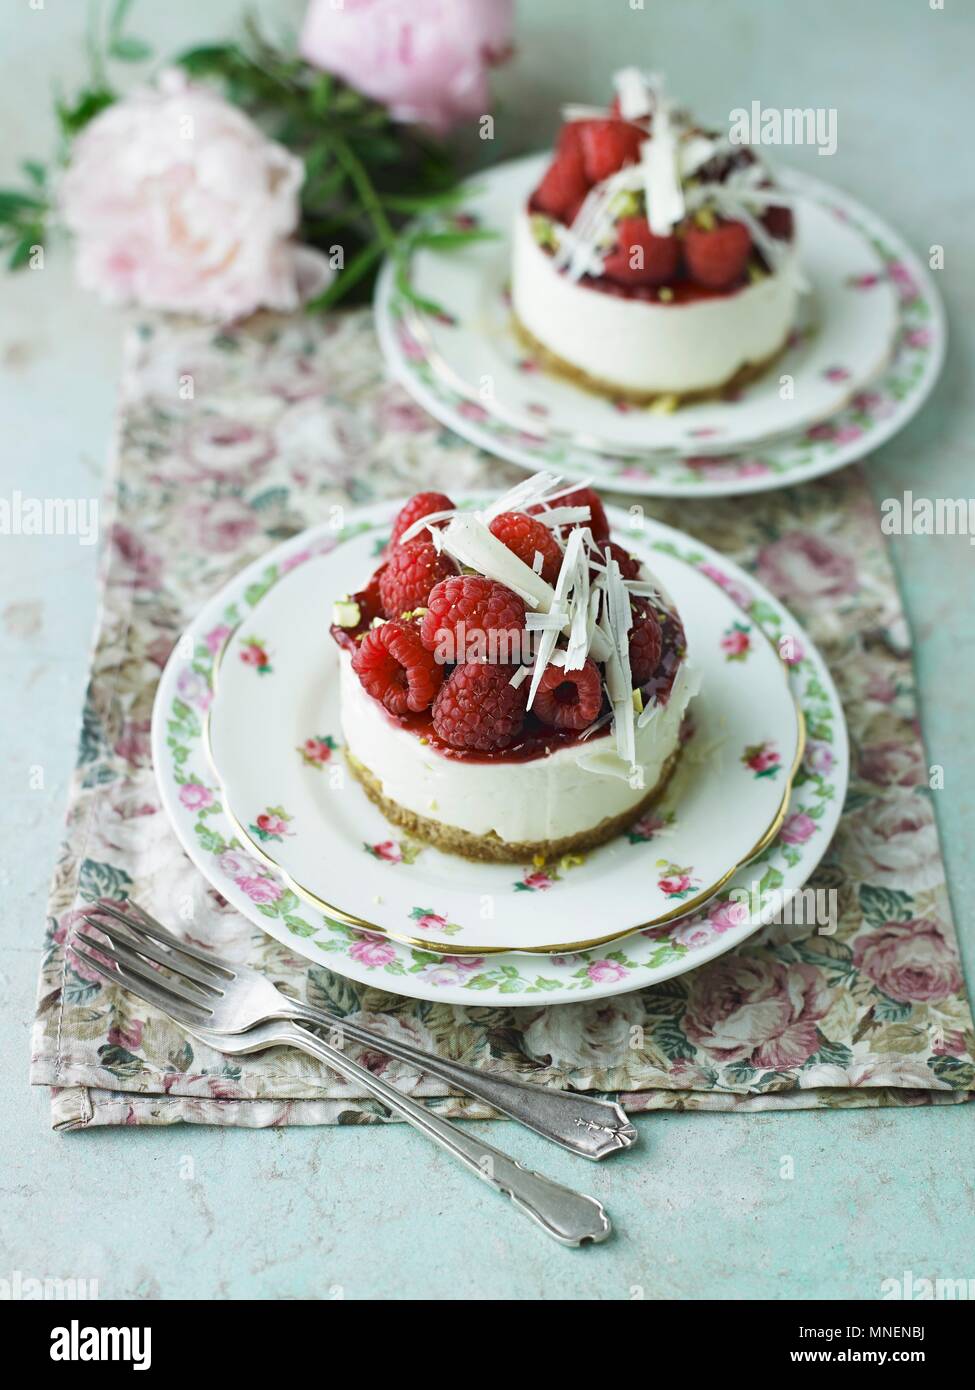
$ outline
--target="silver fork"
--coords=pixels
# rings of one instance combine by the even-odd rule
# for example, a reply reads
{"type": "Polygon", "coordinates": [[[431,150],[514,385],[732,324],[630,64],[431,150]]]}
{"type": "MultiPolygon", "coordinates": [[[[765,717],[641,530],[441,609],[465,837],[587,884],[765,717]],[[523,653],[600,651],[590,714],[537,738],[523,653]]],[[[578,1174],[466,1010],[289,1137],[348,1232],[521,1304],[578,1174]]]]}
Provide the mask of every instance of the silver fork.
{"type": "Polygon", "coordinates": [[[153,969],[133,951],[125,951],[139,966],[125,962],[117,944],[110,948],[77,930],[70,943],[74,953],[99,975],[165,1012],[177,1025],[209,1047],[233,1056],[280,1045],[296,1047],[316,1057],[358,1085],[458,1160],[483,1181],[510,1198],[514,1205],[563,1245],[576,1246],[604,1241],[611,1232],[611,1222],[601,1203],[524,1166],[496,1147],[476,1138],[412,1100],[296,1022],[259,1022],[249,1032],[231,1035],[201,1025],[207,995],[202,968],[192,975],[166,961],[176,979],[153,969]],[[114,967],[106,966],[91,951],[114,960],[114,967]]]}
{"type": "Polygon", "coordinates": [[[134,959],[131,950],[192,980],[196,998],[184,1000],[201,1011],[194,1019],[202,1026],[228,1035],[243,1032],[257,1023],[278,1020],[309,1023],[329,1029],[329,1042],[339,1048],[347,1037],[411,1064],[453,1085],[575,1153],[597,1160],[632,1146],[639,1134],[619,1105],[572,1092],[549,1089],[478,1071],[451,1060],[437,1057],[400,1040],[392,1040],[337,1015],[283,995],[268,978],[252,968],[218,958],[180,940],[133,902],[124,913],[110,903],[99,902],[85,919],[108,937],[118,955],[111,958],[147,975],[150,986],[159,976],[144,960],[134,959]],[[124,933],[112,924],[121,923],[124,933]]]}

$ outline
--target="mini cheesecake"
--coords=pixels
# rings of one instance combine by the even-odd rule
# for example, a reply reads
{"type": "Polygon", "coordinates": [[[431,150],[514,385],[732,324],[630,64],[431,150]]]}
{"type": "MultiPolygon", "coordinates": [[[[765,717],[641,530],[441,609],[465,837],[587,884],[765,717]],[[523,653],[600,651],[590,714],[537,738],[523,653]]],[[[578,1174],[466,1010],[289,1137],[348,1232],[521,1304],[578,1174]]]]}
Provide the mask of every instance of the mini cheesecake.
{"type": "Polygon", "coordinates": [[[603,508],[589,488],[560,494],[556,480],[542,473],[481,513],[439,511],[423,519],[412,501],[403,510],[414,525],[388,550],[376,573],[362,589],[337,601],[331,632],[339,646],[341,719],[346,758],[353,774],[390,821],[443,850],[483,861],[548,860],[594,847],[626,829],[660,795],[679,758],[683,717],[697,687],[679,614],[646,569],[617,545],[608,545],[603,508]],[[520,641],[514,653],[471,644],[470,636],[512,634],[520,622],[520,641]],[[425,572],[425,546],[456,569],[437,578],[425,572]],[[458,632],[469,640],[466,652],[450,646],[458,632]]]}
{"type": "Polygon", "coordinates": [[[667,103],[659,87],[631,71],[617,76],[619,95],[610,111],[570,115],[562,129],[552,164],[517,215],[513,231],[511,298],[515,330],[542,365],[596,392],[633,403],[651,404],[666,396],[674,404],[724,394],[762,373],[784,348],[795,321],[800,284],[791,209],[779,202],[772,176],[752,151],[701,129],[667,103]]]}

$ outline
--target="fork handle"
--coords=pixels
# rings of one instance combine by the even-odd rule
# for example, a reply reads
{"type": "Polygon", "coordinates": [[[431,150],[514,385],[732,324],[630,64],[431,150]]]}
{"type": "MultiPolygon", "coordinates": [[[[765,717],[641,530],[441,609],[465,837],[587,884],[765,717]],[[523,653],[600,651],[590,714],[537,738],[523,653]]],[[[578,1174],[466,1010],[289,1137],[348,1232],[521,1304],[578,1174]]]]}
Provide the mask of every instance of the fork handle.
{"type": "Polygon", "coordinates": [[[405,1095],[300,1025],[282,1022],[273,1042],[296,1047],[320,1060],[359,1085],[466,1166],[474,1174],[511,1199],[513,1203],[560,1243],[571,1246],[605,1240],[612,1227],[603,1206],[595,1199],[572,1190],[524,1166],[500,1150],[468,1134],[405,1095]]]}
{"type": "Polygon", "coordinates": [[[444,1080],[575,1153],[591,1159],[600,1159],[629,1147],[635,1142],[639,1134],[619,1105],[574,1092],[552,1089],[512,1080],[433,1055],[306,1004],[288,1000],[288,1017],[295,1021],[304,1021],[353,1039],[418,1067],[421,1071],[444,1080]]]}

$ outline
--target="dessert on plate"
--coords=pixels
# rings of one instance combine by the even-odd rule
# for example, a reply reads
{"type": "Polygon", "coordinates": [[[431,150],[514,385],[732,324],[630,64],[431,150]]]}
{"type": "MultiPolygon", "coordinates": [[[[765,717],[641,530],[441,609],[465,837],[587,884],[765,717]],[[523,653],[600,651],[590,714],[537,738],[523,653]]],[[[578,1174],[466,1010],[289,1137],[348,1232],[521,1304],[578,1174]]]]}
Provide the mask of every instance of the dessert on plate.
{"type": "Polygon", "coordinates": [[[354,774],[388,819],[442,849],[482,860],[546,859],[602,844],[638,818],[663,789],[680,754],[682,717],[697,687],[679,614],[646,567],[611,536],[606,514],[597,494],[589,487],[565,487],[549,473],[532,476],[480,511],[457,509],[447,495],[418,493],[402,508],[377,569],[360,590],[335,601],[331,634],[340,647],[341,718],[346,757],[354,774]]]}
{"type": "Polygon", "coordinates": [[[514,227],[511,295],[516,331],[545,365],[602,394],[643,404],[673,397],[667,404],[719,395],[760,374],[784,348],[794,321],[799,287],[791,198],[777,189],[772,174],[753,149],[702,127],[669,102],[659,78],[628,69],[615,75],[616,96],[609,110],[568,107],[551,164],[519,213],[514,227]]]}

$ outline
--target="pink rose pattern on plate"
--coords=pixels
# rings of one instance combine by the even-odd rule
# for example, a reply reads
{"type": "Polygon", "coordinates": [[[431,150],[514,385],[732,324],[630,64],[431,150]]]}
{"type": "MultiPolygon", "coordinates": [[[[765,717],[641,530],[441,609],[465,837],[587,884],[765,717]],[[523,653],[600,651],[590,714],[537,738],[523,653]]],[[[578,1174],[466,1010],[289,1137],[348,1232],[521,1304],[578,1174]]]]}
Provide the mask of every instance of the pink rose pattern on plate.
{"type": "MultiPolygon", "coordinates": [[[[199,944],[264,969],[287,988],[353,1015],[365,1007],[427,1036],[429,1046],[554,1083],[621,1091],[628,1108],[752,1109],[949,1102],[969,1098],[975,1084],[975,1045],[936,835],[898,598],[864,480],[854,468],[802,491],[802,530],[797,529],[795,493],[767,493],[731,510],[719,501],[699,516],[701,534],[771,585],[824,652],[838,681],[853,743],[853,776],[846,815],[811,887],[839,889],[836,934],[770,929],[725,955],[656,986],[603,999],[586,993],[714,949],[741,927],[747,908],[726,898],[657,931],[578,955],[499,964],[498,957],[453,956],[401,945],[317,916],[234,836],[201,751],[202,725],[215,657],[278,574],[273,565],[212,620],[184,665],[166,721],[167,767],[201,857],[214,867],[230,900],[215,892],[182,852],[164,816],[148,756],[148,714],[159,669],[179,630],[217,588],[287,531],[297,531],[334,504],[402,494],[420,486],[496,488],[500,466],[433,424],[420,455],[411,448],[413,416],[379,418],[369,403],[390,396],[367,312],[298,323],[264,323],[216,336],[203,327],[145,324],[135,339],[124,392],[118,506],[65,846],[53,884],[33,1041],[33,1080],[53,1087],[52,1119],[67,1129],[103,1123],[236,1122],[243,1101],[251,1124],[326,1123],[375,1114],[296,1054],[241,1059],[232,1071],[157,1014],[86,973],[69,950],[80,911],[96,897],[137,900],[199,944]],[[202,553],[186,543],[185,511],[229,496],[254,514],[256,531],[239,530],[235,550],[202,553]],[[261,916],[365,974],[365,984],[333,973],[260,932],[232,904],[247,900],[261,916]],[[198,397],[176,416],[152,408],[153,385],[192,371],[198,397]],[[398,982],[408,977],[470,996],[470,1013],[397,995],[398,982]],[[263,426],[259,452],[235,430],[234,400],[260,403],[263,426]],[[572,987],[580,1003],[546,1008],[546,992],[572,987]],[[209,445],[205,472],[193,457],[205,425],[209,445]],[[504,997],[533,1007],[504,1010],[504,997]]],[[[818,842],[820,819],[835,794],[837,759],[832,709],[809,657],[802,652],[791,669],[808,725],[808,745],[782,835],[757,861],[763,887],[773,889],[783,866],[818,842]]],[[[787,637],[777,613],[744,591],[745,619],[778,641],[787,637]]],[[[364,873],[400,873],[393,841],[378,841],[362,859],[364,873]]],[[[659,501],[653,510],[665,524],[682,525],[681,501],[659,501]]],[[[479,1113],[467,1101],[438,1092],[444,1114],[479,1113]]],[[[421,940],[439,908],[421,904],[411,934],[421,940]]]]}

